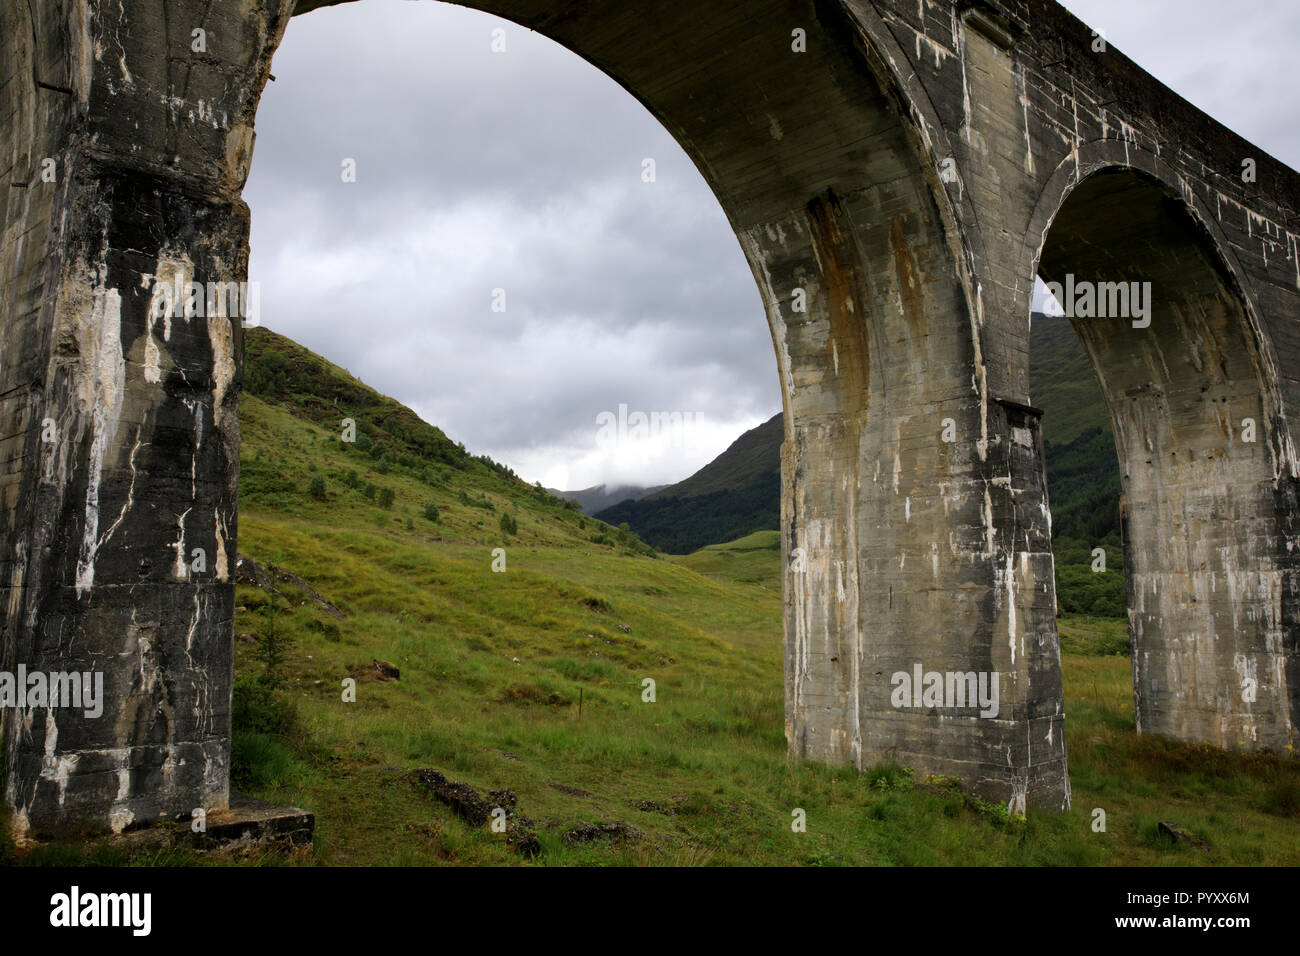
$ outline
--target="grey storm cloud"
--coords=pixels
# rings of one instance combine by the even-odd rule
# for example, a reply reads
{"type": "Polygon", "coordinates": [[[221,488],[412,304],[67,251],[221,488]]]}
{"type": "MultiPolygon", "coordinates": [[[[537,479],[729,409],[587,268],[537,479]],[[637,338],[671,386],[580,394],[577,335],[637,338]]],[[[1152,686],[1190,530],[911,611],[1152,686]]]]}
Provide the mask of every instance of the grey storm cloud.
{"type": "MultiPolygon", "coordinates": [[[[735,436],[780,411],[780,395],[771,341],[756,285],[722,210],[688,157],[644,107],[596,68],[548,40],[514,24],[445,3],[365,0],[296,17],[289,27],[258,113],[256,155],[245,196],[253,212],[251,277],[262,284],[262,320],[405,403],[475,451],[506,461],[528,479],[575,487],[601,482],[660,483],[682,478],[723,450],[735,436]],[[596,416],[621,404],[645,411],[691,411],[706,421],[684,446],[608,454],[596,447],[596,416]],[[505,29],[507,52],[491,52],[491,30],[505,29]],[[655,159],[656,182],[642,182],[642,160],[655,159]],[[356,161],[356,182],[342,182],[343,161],[356,161]],[[495,289],[505,289],[506,312],[490,309],[495,289]]],[[[1166,83],[1251,140],[1293,165],[1300,150],[1297,105],[1277,69],[1300,32],[1300,4],[1237,4],[1231,17],[1213,0],[1154,3],[1070,0],[1065,5],[1166,83]]]]}

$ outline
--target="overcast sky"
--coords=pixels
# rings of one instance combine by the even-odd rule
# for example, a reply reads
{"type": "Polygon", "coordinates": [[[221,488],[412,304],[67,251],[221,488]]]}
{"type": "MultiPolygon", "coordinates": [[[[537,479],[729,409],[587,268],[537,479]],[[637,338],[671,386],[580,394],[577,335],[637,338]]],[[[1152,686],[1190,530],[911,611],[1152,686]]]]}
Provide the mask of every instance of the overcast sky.
{"type": "MultiPolygon", "coordinates": [[[[506,462],[526,479],[569,490],[601,483],[658,484],[682,479],[716,456],[741,433],[781,410],[774,354],[757,288],[721,209],[688,157],[639,103],[598,70],[545,38],[494,17],[432,0],[365,0],[300,16],[291,21],[258,113],[255,157],[245,195],[253,214],[250,278],[261,283],[263,324],[302,343],[408,406],[472,450],[506,462]],[[631,412],[686,412],[694,423],[646,442],[608,441],[597,416],[631,412]],[[655,183],[642,182],[642,160],[655,159],[655,183]],[[492,52],[492,30],[504,29],[506,52],[492,52]],[[343,182],[343,161],[355,160],[355,182],[343,182]]],[[[1300,168],[1300,109],[1290,68],[1300,31],[1300,0],[1067,0],[1066,6],[1181,95],[1291,166],[1300,168]]]]}

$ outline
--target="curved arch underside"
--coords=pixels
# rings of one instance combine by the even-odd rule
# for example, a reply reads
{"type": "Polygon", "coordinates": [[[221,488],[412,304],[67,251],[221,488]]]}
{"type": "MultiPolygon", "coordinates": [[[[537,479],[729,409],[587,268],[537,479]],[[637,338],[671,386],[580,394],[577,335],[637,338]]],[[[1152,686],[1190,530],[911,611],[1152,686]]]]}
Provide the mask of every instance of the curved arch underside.
{"type": "MultiPolygon", "coordinates": [[[[1252,750],[1295,744],[1294,459],[1286,410],[1300,402],[1300,374],[1274,355],[1300,355],[1300,262],[1282,207],[1300,207],[1296,174],[1263,156],[1253,192],[1207,171],[1236,167],[1244,145],[1116,54],[1095,58],[1079,23],[1047,0],[765,0],[750,4],[661,4],[652,12],[618,1],[487,0],[472,5],[546,34],[617,79],[675,135],[713,188],[748,258],[765,305],[785,397],[784,495],[786,732],[793,756],[865,767],[888,759],[955,776],[1012,808],[1069,805],[1050,537],[1038,419],[1027,394],[1027,325],[1037,245],[1062,175],[1083,180],[1055,218],[1042,266],[1150,278],[1159,306],[1148,333],[1081,325],[1116,419],[1124,466],[1141,729],[1252,750]],[[1143,184],[1081,171],[1092,148],[1127,166],[1130,147],[1184,144],[1168,162],[1186,201],[1218,211],[1213,247],[1143,184]],[[967,677],[999,680],[996,705],[952,697],[967,677]],[[1260,696],[1248,705],[1228,691],[1229,671],[1254,669],[1260,696]],[[951,676],[936,698],[897,677],[918,672],[951,676]],[[1230,423],[1256,415],[1257,445],[1240,444],[1230,423]]],[[[26,32],[23,0],[0,0],[4,68],[0,144],[12,178],[0,253],[6,272],[0,370],[6,470],[1,477],[0,666],[105,672],[106,719],[5,711],[6,797],[19,829],[54,830],[91,821],[118,827],[227,800],[241,327],[222,317],[165,329],[150,316],[147,277],[178,268],[198,282],[246,278],[248,210],[239,198],[251,158],[256,105],[295,4],[170,0],[160,21],[156,0],[47,0],[26,32]],[[208,547],[214,572],[200,578],[175,559],[184,545],[208,547]],[[58,181],[43,183],[24,156],[55,157],[58,181]],[[213,41],[205,57],[190,55],[190,25],[204,25],[213,41]],[[44,419],[64,437],[51,448],[39,443],[44,419]]]]}
{"type": "Polygon", "coordinates": [[[1148,288],[1145,316],[1079,317],[1071,319],[1094,365],[1114,426],[1124,491],[1121,511],[1129,601],[1138,730],[1233,747],[1241,740],[1279,751],[1292,741],[1285,722],[1260,721],[1255,714],[1288,710],[1288,622],[1296,619],[1295,594],[1287,579],[1294,562],[1286,501],[1290,484],[1278,481],[1278,421],[1259,348],[1240,289],[1182,200],[1144,174],[1116,168],[1095,174],[1074,190],[1053,222],[1041,259],[1040,274],[1057,284],[1108,281],[1128,284],[1130,293],[1148,288]]]}

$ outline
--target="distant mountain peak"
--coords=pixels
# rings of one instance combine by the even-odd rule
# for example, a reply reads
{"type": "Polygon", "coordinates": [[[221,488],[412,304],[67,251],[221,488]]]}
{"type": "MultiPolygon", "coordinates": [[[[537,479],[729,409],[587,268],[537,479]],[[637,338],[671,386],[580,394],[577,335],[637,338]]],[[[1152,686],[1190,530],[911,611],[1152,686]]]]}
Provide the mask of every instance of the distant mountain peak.
{"type": "Polygon", "coordinates": [[[569,491],[548,488],[544,490],[559,498],[575,501],[585,514],[593,516],[600,511],[628,500],[638,500],[665,487],[661,485],[646,487],[631,485],[609,485],[602,483],[584,489],[569,491]]]}
{"type": "Polygon", "coordinates": [[[779,528],[780,472],[780,447],[784,439],[783,415],[779,413],[766,422],[740,435],[723,453],[686,480],[648,493],[638,500],[621,502],[594,515],[609,524],[628,523],[644,540],[669,553],[687,553],[707,545],[736,539],[756,531],[779,528]]]}

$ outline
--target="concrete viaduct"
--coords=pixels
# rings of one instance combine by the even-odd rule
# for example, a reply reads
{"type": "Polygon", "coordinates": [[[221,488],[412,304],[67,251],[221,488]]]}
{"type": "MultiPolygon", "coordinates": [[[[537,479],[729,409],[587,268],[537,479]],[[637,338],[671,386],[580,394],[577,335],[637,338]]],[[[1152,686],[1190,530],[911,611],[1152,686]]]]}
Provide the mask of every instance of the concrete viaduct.
{"type": "MultiPolygon", "coordinates": [[[[1124,550],[1138,730],[1233,750],[1284,751],[1300,742],[1296,415],[1300,393],[1300,176],[1174,95],[1051,0],[748,0],[744,4],[602,0],[477,0],[469,4],[551,37],[616,79],[673,133],[711,185],[743,246],[766,307],[784,395],[783,497],[786,729],[793,757],[863,767],[888,760],[959,778],[1014,810],[1070,805],[1049,515],[1039,424],[1028,382],[1029,319],[1035,274],[1058,282],[1151,282],[1150,324],[1116,316],[1075,319],[1112,416],[1123,480],[1124,550]],[[922,671],[999,675],[997,715],[926,697],[900,705],[892,678],[922,671]]],[[[253,155],[255,110],[283,34],[325,0],[150,0],[0,0],[0,161],[6,166],[0,257],[0,672],[103,672],[103,715],[30,704],[3,709],[3,794],[18,834],[129,826],[227,804],[242,336],[238,317],[161,315],[150,280],[176,273],[200,283],[246,279],[250,211],[240,197],[253,155]],[[188,562],[194,547],[210,556],[202,574],[188,562]]]]}

